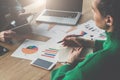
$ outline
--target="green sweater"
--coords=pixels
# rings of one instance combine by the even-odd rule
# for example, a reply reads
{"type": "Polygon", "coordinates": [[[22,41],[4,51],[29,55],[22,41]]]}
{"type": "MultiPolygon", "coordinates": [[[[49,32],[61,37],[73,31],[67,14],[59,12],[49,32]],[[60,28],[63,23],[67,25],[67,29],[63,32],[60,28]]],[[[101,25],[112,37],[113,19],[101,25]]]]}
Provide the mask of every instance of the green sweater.
{"type": "Polygon", "coordinates": [[[120,47],[120,38],[117,37],[112,35],[111,33],[107,33],[106,31],[107,36],[107,40],[104,42],[97,40],[95,43],[95,47],[97,50],[95,52],[91,53],[88,54],[83,61],[78,63],[76,66],[70,65],[64,65],[57,69],[52,71],[51,76],[51,80],[120,80],[120,51],[119,53],[120,47]]]}

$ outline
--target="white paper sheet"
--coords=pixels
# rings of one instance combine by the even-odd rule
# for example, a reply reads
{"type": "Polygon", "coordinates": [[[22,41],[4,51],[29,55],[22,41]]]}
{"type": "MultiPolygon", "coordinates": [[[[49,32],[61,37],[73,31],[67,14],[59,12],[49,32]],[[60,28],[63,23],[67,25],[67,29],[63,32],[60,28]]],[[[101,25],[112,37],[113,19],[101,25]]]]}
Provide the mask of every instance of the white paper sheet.
{"type": "Polygon", "coordinates": [[[107,38],[104,36],[107,36],[103,33],[105,33],[105,31],[101,29],[96,26],[94,21],[93,20],[89,20],[89,21],[80,25],[78,25],[76,29],[68,33],[67,34],[67,35],[71,34],[75,34],[80,35],[81,32],[85,32],[86,34],[80,37],[83,37],[87,39],[88,39],[92,40],[90,39],[94,40],[99,39],[104,40],[107,38]]]}
{"type": "Polygon", "coordinates": [[[27,39],[12,53],[14,54],[10,55],[13,57],[22,58],[30,60],[33,60],[40,56],[42,49],[44,46],[45,42],[38,41],[27,39]]]}
{"type": "Polygon", "coordinates": [[[58,62],[62,62],[60,63],[65,62],[66,62],[68,58],[69,53],[72,48],[65,47],[61,47],[59,51],[58,58],[57,57],[58,62]]]}
{"type": "Polygon", "coordinates": [[[59,49],[59,44],[55,44],[47,43],[39,41],[27,39],[13,52],[14,53],[10,56],[14,57],[26,59],[31,60],[35,60],[36,58],[40,58],[46,60],[55,61],[56,60],[57,62],[57,58],[59,49]]]}
{"type": "Polygon", "coordinates": [[[54,26],[52,29],[51,28],[49,32],[54,33],[49,35],[51,35],[51,39],[46,42],[48,43],[53,43],[57,44],[57,42],[63,39],[66,35],[67,31],[69,31],[71,28],[71,26],[58,25],[54,26]]]}
{"type": "Polygon", "coordinates": [[[50,31],[55,31],[56,33],[61,32],[65,33],[72,28],[71,27],[71,26],[59,25],[54,26],[51,30],[50,28],[50,31]]]}
{"type": "Polygon", "coordinates": [[[53,34],[49,32],[49,24],[47,24],[43,23],[35,27],[33,25],[32,29],[33,33],[40,35],[41,35],[45,36],[50,37],[51,34],[53,34]]]}
{"type": "Polygon", "coordinates": [[[70,26],[57,25],[52,28],[49,30],[49,26],[50,28],[49,24],[41,23],[43,24],[39,24],[41,25],[34,27],[36,28],[32,27],[33,29],[33,33],[45,36],[53,38],[57,36],[59,36],[64,34],[72,27],[70,26]]]}

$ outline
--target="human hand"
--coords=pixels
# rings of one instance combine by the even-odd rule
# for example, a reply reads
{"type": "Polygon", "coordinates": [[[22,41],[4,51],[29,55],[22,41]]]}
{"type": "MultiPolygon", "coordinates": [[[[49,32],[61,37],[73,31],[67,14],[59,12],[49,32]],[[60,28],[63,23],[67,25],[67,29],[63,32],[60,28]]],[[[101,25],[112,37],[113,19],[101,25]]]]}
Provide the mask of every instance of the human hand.
{"type": "Polygon", "coordinates": [[[57,43],[62,43],[63,46],[72,47],[90,47],[94,48],[95,42],[96,41],[85,39],[78,36],[83,36],[81,35],[69,35],[67,36],[62,40],[57,43]]]}
{"type": "Polygon", "coordinates": [[[62,43],[63,46],[72,47],[81,47],[83,45],[75,39],[78,39],[76,38],[82,35],[69,35],[67,36],[62,40],[57,43],[62,43]]]}
{"type": "Polygon", "coordinates": [[[79,56],[83,48],[84,47],[79,47],[81,48],[73,48],[70,52],[68,56],[67,63],[74,63],[78,58],[79,60],[79,56]]]}
{"type": "Polygon", "coordinates": [[[6,42],[12,39],[16,33],[16,32],[9,30],[4,31],[0,32],[0,41],[5,42],[6,42]]]}

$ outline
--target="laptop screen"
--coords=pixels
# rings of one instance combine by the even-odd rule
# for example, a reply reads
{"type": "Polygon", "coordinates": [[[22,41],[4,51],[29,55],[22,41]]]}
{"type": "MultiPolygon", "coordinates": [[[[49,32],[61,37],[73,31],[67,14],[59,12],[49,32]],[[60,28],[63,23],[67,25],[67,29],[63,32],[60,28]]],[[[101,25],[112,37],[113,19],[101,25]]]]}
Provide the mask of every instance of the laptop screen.
{"type": "Polygon", "coordinates": [[[69,11],[73,11],[82,12],[82,4],[83,0],[47,0],[46,3],[46,7],[47,9],[58,10],[69,11]]]}

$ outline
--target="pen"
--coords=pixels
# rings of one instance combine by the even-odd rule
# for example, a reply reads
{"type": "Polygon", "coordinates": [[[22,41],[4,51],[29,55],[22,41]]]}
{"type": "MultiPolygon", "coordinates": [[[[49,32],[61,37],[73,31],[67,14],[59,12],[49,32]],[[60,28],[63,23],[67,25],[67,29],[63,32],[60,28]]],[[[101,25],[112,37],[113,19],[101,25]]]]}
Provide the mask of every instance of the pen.
{"type": "MultiPolygon", "coordinates": [[[[84,35],[70,35],[67,37],[77,37],[82,36],[84,35]]],[[[60,43],[64,41],[64,38],[63,40],[56,42],[59,43],[60,43]]]]}
{"type": "Polygon", "coordinates": [[[64,41],[65,40],[62,40],[58,42],[56,43],[60,43],[64,41]]]}
{"type": "Polygon", "coordinates": [[[9,30],[15,30],[19,28],[23,27],[29,24],[30,23],[25,23],[25,24],[18,26],[15,27],[9,30]]]}

